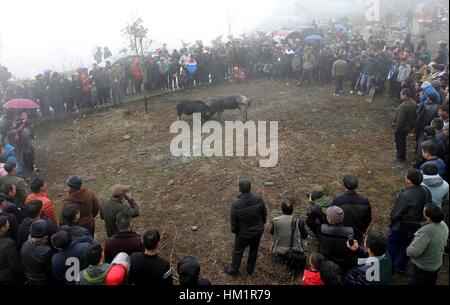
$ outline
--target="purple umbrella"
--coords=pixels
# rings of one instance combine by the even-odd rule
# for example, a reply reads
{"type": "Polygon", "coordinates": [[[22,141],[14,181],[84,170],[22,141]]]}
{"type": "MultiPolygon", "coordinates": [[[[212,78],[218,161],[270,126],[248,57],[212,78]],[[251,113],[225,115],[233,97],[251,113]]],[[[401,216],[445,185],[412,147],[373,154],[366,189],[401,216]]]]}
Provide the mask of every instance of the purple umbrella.
{"type": "Polygon", "coordinates": [[[14,99],[10,100],[3,105],[4,108],[11,109],[34,109],[38,108],[38,104],[32,100],[28,99],[14,99]]]}

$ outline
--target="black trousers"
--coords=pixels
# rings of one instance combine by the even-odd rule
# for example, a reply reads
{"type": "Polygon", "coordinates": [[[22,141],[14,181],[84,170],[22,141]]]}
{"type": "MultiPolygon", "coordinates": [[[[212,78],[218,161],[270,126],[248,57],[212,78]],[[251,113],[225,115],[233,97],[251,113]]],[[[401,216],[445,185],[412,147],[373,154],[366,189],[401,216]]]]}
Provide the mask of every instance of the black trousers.
{"type": "Polygon", "coordinates": [[[436,284],[438,273],[438,271],[427,271],[420,268],[413,264],[413,268],[411,276],[409,281],[409,285],[428,285],[426,286],[434,285],[436,284]]]}
{"type": "Polygon", "coordinates": [[[397,130],[395,132],[395,140],[397,152],[396,159],[404,161],[406,158],[406,138],[408,134],[408,132],[397,130]]]}
{"type": "Polygon", "coordinates": [[[232,256],[232,261],[231,268],[233,272],[238,272],[240,267],[243,254],[246,248],[250,246],[249,250],[247,263],[246,268],[247,272],[253,272],[256,264],[257,257],[261,236],[254,237],[250,238],[239,237],[236,233],[235,237],[235,241],[234,248],[232,256]]]}

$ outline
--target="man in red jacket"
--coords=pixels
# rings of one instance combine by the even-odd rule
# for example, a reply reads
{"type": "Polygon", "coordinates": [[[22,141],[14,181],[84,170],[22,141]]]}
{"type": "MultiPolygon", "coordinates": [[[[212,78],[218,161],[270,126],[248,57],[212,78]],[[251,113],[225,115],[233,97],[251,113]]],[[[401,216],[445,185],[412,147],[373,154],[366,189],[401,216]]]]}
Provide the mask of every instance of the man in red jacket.
{"type": "Polygon", "coordinates": [[[46,192],[45,181],[41,178],[36,178],[31,182],[30,187],[32,193],[27,196],[25,200],[25,205],[32,201],[38,200],[42,202],[42,215],[57,224],[56,215],[54,205],[52,201],[48,196],[46,192]]]}

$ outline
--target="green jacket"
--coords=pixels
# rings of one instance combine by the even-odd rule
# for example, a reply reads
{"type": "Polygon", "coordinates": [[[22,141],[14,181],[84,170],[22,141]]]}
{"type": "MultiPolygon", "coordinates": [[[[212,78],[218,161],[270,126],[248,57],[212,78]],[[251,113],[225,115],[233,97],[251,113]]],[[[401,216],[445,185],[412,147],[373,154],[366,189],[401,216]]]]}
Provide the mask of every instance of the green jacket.
{"type": "Polygon", "coordinates": [[[320,198],[315,200],[314,203],[315,205],[319,206],[324,214],[327,214],[327,210],[332,204],[333,199],[327,196],[323,196],[320,198]]]}
{"type": "Polygon", "coordinates": [[[292,70],[296,72],[301,70],[302,62],[302,61],[301,57],[297,56],[296,56],[292,59],[291,64],[292,70]]]}
{"type": "Polygon", "coordinates": [[[106,277],[110,267],[110,265],[106,263],[105,264],[94,266],[91,265],[87,268],[81,272],[79,285],[104,285],[105,283],[106,277]]]}
{"type": "Polygon", "coordinates": [[[407,255],[409,256],[414,264],[421,269],[433,272],[438,270],[441,266],[445,245],[446,247],[449,231],[447,225],[443,221],[439,223],[433,223],[427,224],[418,230],[414,235],[414,239],[406,250],[407,255]]]}
{"type": "Polygon", "coordinates": [[[396,131],[400,131],[407,132],[413,128],[416,123],[417,111],[418,105],[411,99],[402,102],[397,109],[395,113],[394,121],[393,122],[393,126],[396,131]]]}

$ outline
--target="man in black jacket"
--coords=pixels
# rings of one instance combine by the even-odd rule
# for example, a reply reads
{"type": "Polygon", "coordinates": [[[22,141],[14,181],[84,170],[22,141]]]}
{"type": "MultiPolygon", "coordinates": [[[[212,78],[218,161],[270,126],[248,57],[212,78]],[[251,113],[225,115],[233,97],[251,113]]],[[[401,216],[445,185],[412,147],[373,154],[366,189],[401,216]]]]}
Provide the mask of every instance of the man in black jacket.
{"type": "Polygon", "coordinates": [[[432,202],[432,197],[430,192],[426,187],[422,186],[423,176],[419,170],[415,169],[409,169],[405,177],[405,183],[406,189],[399,194],[396,200],[390,215],[390,220],[388,238],[388,252],[391,257],[394,268],[399,272],[405,272],[408,261],[408,257],[406,253],[406,249],[412,241],[414,234],[421,226],[420,222],[424,221],[423,212],[424,206],[432,202]]]}
{"type": "Polygon", "coordinates": [[[30,225],[30,237],[23,245],[20,252],[24,268],[25,276],[29,285],[48,285],[52,283],[52,266],[51,261],[52,257],[55,252],[49,245],[47,233],[48,231],[46,221],[42,219],[41,220],[37,220],[30,225]]]}
{"type": "Polygon", "coordinates": [[[259,197],[251,194],[251,183],[245,180],[239,181],[239,189],[241,193],[238,197],[239,199],[235,202],[231,208],[231,230],[235,235],[235,243],[232,258],[232,262],[231,266],[225,266],[224,272],[232,276],[237,276],[243,254],[246,248],[250,246],[246,269],[246,271],[250,276],[253,272],[255,267],[260,240],[263,233],[267,217],[267,211],[263,200],[259,197]]]}
{"type": "Polygon", "coordinates": [[[418,107],[414,100],[412,99],[412,95],[410,89],[402,89],[400,95],[401,100],[402,102],[396,110],[395,115],[393,122],[393,127],[395,130],[395,140],[397,152],[396,160],[400,162],[404,162],[406,158],[406,138],[410,130],[415,126],[417,114],[416,113],[418,107]]]}
{"type": "MultiPolygon", "coordinates": [[[[18,229],[17,238],[17,243],[19,250],[22,246],[28,239],[30,234],[30,228],[33,223],[41,219],[42,207],[42,202],[38,200],[34,200],[27,203],[24,207],[24,214],[26,218],[24,220],[20,225],[18,229]]],[[[54,235],[58,230],[57,225],[47,218],[42,218],[46,224],[46,228],[47,230],[46,234],[48,237],[54,235]]]]}
{"type": "Polygon", "coordinates": [[[21,260],[17,246],[15,242],[8,236],[9,224],[9,220],[7,216],[0,215],[0,286],[7,285],[17,285],[22,283],[23,275],[23,268],[21,260]]]}
{"type": "Polygon", "coordinates": [[[325,256],[325,258],[331,260],[339,266],[344,272],[354,267],[357,263],[356,255],[347,247],[347,241],[353,239],[354,235],[353,228],[343,226],[344,217],[345,215],[343,210],[339,207],[335,206],[331,206],[327,211],[327,220],[329,224],[322,224],[318,234],[319,243],[318,252],[325,256]]]}
{"type": "Polygon", "coordinates": [[[347,227],[352,227],[354,231],[354,237],[361,245],[362,241],[362,238],[372,220],[372,212],[369,200],[356,192],[358,185],[358,178],[353,175],[346,175],[343,179],[343,184],[348,191],[336,197],[333,201],[333,205],[338,206],[343,209],[345,217],[344,218],[343,225],[347,227]]]}

